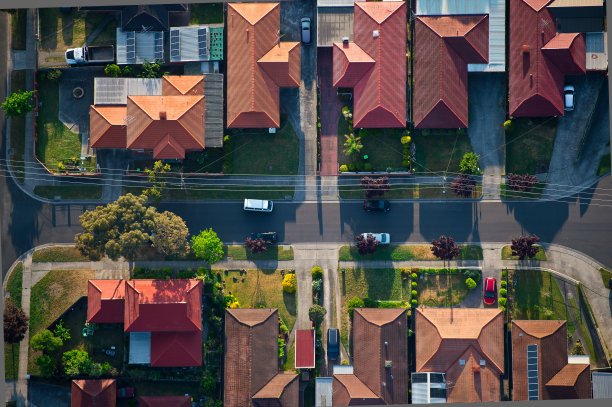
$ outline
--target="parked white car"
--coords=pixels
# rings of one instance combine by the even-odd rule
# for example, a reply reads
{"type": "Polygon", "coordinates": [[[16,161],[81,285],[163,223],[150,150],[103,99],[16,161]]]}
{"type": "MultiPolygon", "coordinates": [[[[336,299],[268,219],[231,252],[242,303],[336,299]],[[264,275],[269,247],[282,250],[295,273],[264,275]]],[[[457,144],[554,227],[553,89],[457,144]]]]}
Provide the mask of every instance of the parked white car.
{"type": "Polygon", "coordinates": [[[365,232],[367,233],[363,233],[364,237],[366,238],[370,235],[374,237],[379,243],[380,244],[390,244],[390,234],[388,233],[377,233],[365,232]]]}
{"type": "Polygon", "coordinates": [[[565,106],[564,110],[566,111],[570,111],[574,110],[574,95],[575,89],[573,85],[567,85],[565,86],[564,87],[564,98],[565,106]]]}

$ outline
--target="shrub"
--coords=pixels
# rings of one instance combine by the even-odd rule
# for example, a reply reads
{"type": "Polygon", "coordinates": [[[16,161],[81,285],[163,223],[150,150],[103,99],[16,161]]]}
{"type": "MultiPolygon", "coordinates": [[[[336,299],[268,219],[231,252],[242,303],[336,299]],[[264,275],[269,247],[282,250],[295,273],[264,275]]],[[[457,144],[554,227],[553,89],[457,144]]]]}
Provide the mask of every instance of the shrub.
{"type": "Polygon", "coordinates": [[[513,130],[513,125],[512,120],[506,120],[503,125],[506,133],[511,133],[513,130]]]}
{"type": "Polygon", "coordinates": [[[409,269],[407,268],[402,268],[400,271],[402,278],[403,278],[407,279],[410,275],[411,274],[409,269]]]}
{"type": "Polygon", "coordinates": [[[87,352],[82,350],[74,349],[76,350],[71,350],[64,353],[62,358],[62,362],[64,369],[65,374],[71,376],[75,376],[89,373],[91,368],[92,362],[87,352]]]}
{"type": "Polygon", "coordinates": [[[339,171],[342,172],[347,172],[348,170],[348,169],[347,165],[344,164],[340,166],[339,171]]]}
{"type": "Polygon", "coordinates": [[[340,364],[341,365],[349,365],[349,362],[346,360],[342,360],[340,364]]]}
{"type": "Polygon", "coordinates": [[[118,65],[114,64],[110,64],[106,66],[104,70],[105,74],[111,77],[116,77],[114,78],[121,76],[121,69],[118,65]]]}
{"type": "Polygon", "coordinates": [[[418,293],[417,290],[412,290],[411,292],[411,296],[414,297],[416,297],[418,293]]]}
{"type": "Polygon", "coordinates": [[[53,354],[61,348],[63,344],[62,338],[55,337],[51,331],[45,329],[39,333],[33,336],[30,342],[33,349],[36,350],[40,350],[47,354],[53,354]]]}
{"type": "Polygon", "coordinates": [[[467,278],[465,279],[470,278],[476,282],[477,284],[480,282],[481,276],[480,272],[476,270],[467,270],[464,272],[464,276],[467,278]]]}
{"type": "Polygon", "coordinates": [[[507,298],[503,298],[503,297],[498,299],[498,303],[500,306],[504,306],[505,307],[507,302],[507,298]]]}
{"type": "Polygon", "coordinates": [[[289,273],[291,274],[286,274],[283,280],[282,285],[283,289],[285,292],[290,294],[295,292],[297,288],[297,282],[296,275],[293,273],[289,273]]]}
{"type": "Polygon", "coordinates": [[[463,157],[460,163],[460,169],[461,173],[466,174],[479,174],[479,165],[478,161],[480,156],[472,152],[467,152],[463,157]]]}
{"type": "Polygon", "coordinates": [[[505,297],[507,296],[507,290],[505,288],[501,288],[499,291],[500,296],[505,297]]]}
{"type": "Polygon", "coordinates": [[[308,314],[309,312],[309,319],[316,324],[320,324],[323,320],[327,312],[325,308],[319,305],[314,305],[309,308],[308,314]]]}
{"type": "Polygon", "coordinates": [[[348,169],[349,171],[354,172],[355,170],[355,165],[353,163],[349,163],[351,164],[348,164],[348,169]]]}
{"type": "Polygon", "coordinates": [[[362,308],[365,306],[364,301],[363,299],[356,297],[352,299],[347,303],[347,307],[348,313],[351,319],[353,317],[353,313],[355,308],[362,308]]]}
{"type": "Polygon", "coordinates": [[[466,281],[465,280],[467,286],[470,290],[474,289],[477,285],[477,283],[471,278],[467,278],[466,281]]]}
{"type": "Polygon", "coordinates": [[[311,271],[311,275],[313,279],[321,279],[323,274],[322,269],[322,268],[318,266],[314,266],[311,271]]]}
{"type": "Polygon", "coordinates": [[[367,130],[363,128],[361,128],[360,130],[359,128],[358,135],[359,137],[364,138],[368,135],[367,130]]]}
{"type": "Polygon", "coordinates": [[[285,342],[284,339],[280,338],[278,338],[278,358],[280,359],[284,357],[285,346],[285,342]]]}
{"type": "Polygon", "coordinates": [[[208,375],[204,376],[206,377],[203,377],[200,383],[200,390],[206,395],[210,396],[214,394],[216,390],[216,381],[212,376],[208,375]]]}
{"type": "Polygon", "coordinates": [[[364,169],[366,171],[371,171],[373,167],[371,163],[367,162],[366,164],[365,162],[364,169]]]}
{"type": "Polygon", "coordinates": [[[507,282],[504,280],[503,280],[500,282],[501,288],[506,288],[507,286],[507,282]]]}
{"type": "Polygon", "coordinates": [[[413,279],[413,280],[418,278],[418,275],[416,273],[412,273],[411,275],[411,279],[413,279]]]}
{"type": "Polygon", "coordinates": [[[417,306],[417,301],[416,299],[412,299],[411,302],[411,304],[413,308],[417,306]]]}
{"type": "Polygon", "coordinates": [[[502,270],[501,274],[501,278],[504,279],[507,277],[507,272],[506,270],[502,270]]]}
{"type": "Polygon", "coordinates": [[[506,308],[504,306],[500,306],[497,308],[501,309],[502,313],[505,313],[506,308]]]}
{"type": "Polygon", "coordinates": [[[577,341],[575,344],[571,353],[573,355],[585,355],[584,347],[580,341],[577,341]]]}
{"type": "Polygon", "coordinates": [[[411,141],[411,137],[409,136],[402,136],[401,139],[401,143],[405,145],[409,143],[411,141]]]}
{"type": "Polygon", "coordinates": [[[357,171],[361,171],[363,169],[364,163],[360,161],[355,164],[355,168],[357,171]]]}
{"type": "Polygon", "coordinates": [[[57,324],[53,332],[56,337],[60,338],[63,342],[67,341],[71,339],[70,330],[64,327],[63,324],[63,320],[60,320],[57,324]]]}
{"type": "Polygon", "coordinates": [[[366,308],[377,308],[378,306],[377,302],[374,300],[370,298],[364,298],[363,300],[365,309],[366,308]]]}
{"type": "Polygon", "coordinates": [[[312,281],[312,289],[313,293],[317,294],[321,292],[322,286],[322,281],[321,279],[317,279],[317,280],[312,281]]]}
{"type": "Polygon", "coordinates": [[[414,288],[418,287],[417,286],[417,282],[412,281],[414,282],[411,283],[411,287],[414,288]]]}
{"type": "Polygon", "coordinates": [[[47,79],[51,81],[55,81],[60,79],[62,75],[62,71],[58,69],[52,69],[48,71],[46,75],[47,79]]]}
{"type": "Polygon", "coordinates": [[[56,363],[55,359],[50,356],[46,354],[43,354],[35,359],[34,362],[40,369],[42,377],[49,377],[55,374],[56,368],[56,363]]]}
{"type": "Polygon", "coordinates": [[[286,334],[288,330],[289,329],[285,326],[287,325],[281,324],[279,330],[280,328],[280,330],[282,334],[286,334]]]}

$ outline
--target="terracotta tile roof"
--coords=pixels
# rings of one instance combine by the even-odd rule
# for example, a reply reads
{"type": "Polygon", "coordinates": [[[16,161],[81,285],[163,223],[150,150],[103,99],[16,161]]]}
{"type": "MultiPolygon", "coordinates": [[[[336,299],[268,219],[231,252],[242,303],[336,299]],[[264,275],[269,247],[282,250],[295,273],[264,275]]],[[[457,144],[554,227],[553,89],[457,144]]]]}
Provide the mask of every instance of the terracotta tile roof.
{"type": "Polygon", "coordinates": [[[300,45],[294,42],[279,46],[280,20],[280,3],[228,3],[227,15],[227,128],[260,128],[280,126],[279,86],[298,86],[300,81],[300,45]],[[277,60],[284,56],[283,62],[277,60]],[[275,52],[274,47],[279,47],[275,52]]]}
{"type": "Polygon", "coordinates": [[[90,108],[90,142],[92,148],[126,148],[126,121],[127,111],[125,106],[96,106],[92,105],[90,108]]]}
{"type": "Polygon", "coordinates": [[[187,396],[143,396],[138,398],[139,407],[190,407],[191,405],[190,398],[187,396]]]}
{"type": "Polygon", "coordinates": [[[591,393],[590,364],[567,364],[549,381],[545,384],[551,399],[591,399],[591,393]]]}
{"type": "Polygon", "coordinates": [[[357,45],[350,42],[346,43],[333,43],[333,87],[354,87],[371,69],[375,64],[375,60],[371,57],[357,45]]]}
{"type": "Polygon", "coordinates": [[[116,381],[113,379],[101,379],[97,380],[72,380],[71,399],[71,407],[114,407],[116,402],[116,381]]]}
{"type": "Polygon", "coordinates": [[[540,339],[552,335],[556,333],[564,326],[566,322],[561,320],[512,320],[513,326],[516,326],[522,331],[520,332],[535,338],[540,339]]]}
{"type": "Polygon", "coordinates": [[[87,321],[94,323],[123,323],[124,314],[125,280],[88,280],[88,296],[87,321]]]}
{"type": "Polygon", "coordinates": [[[551,0],[523,0],[526,4],[530,6],[535,12],[539,11],[553,1],[551,0]]]}
{"type": "Polygon", "coordinates": [[[467,101],[467,63],[488,63],[489,15],[454,15],[452,16],[425,16],[416,18],[415,31],[414,70],[414,110],[413,119],[417,128],[447,128],[468,127],[467,117],[468,110],[467,101]]]}
{"type": "Polygon", "coordinates": [[[295,368],[315,368],[315,339],[314,330],[309,329],[307,330],[296,330],[295,341],[295,368]]]}
{"type": "Polygon", "coordinates": [[[559,33],[541,49],[543,54],[547,57],[565,74],[586,74],[586,38],[585,34],[579,33],[559,33]]]}
{"type": "Polygon", "coordinates": [[[198,330],[191,332],[152,332],[151,335],[150,363],[152,367],[175,367],[198,366],[202,366],[202,331],[198,330]]]}
{"type": "Polygon", "coordinates": [[[503,316],[500,309],[434,308],[417,308],[416,313],[416,372],[445,372],[447,383],[454,383],[453,387],[447,390],[447,402],[474,402],[499,401],[500,397],[499,377],[504,371],[503,338],[503,316]]]}
{"type": "Polygon", "coordinates": [[[168,134],[162,138],[153,150],[153,157],[160,159],[174,159],[178,158],[183,159],[185,158],[185,151],[180,144],[171,134],[168,134]]]}
{"type": "Polygon", "coordinates": [[[162,76],[162,95],[167,96],[194,95],[204,95],[204,75],[198,75],[190,76],[188,75],[181,76],[162,76]]]}
{"type": "Polygon", "coordinates": [[[292,405],[289,401],[295,402],[298,399],[299,387],[298,375],[294,374],[290,374],[280,373],[275,376],[262,388],[252,396],[253,404],[258,407],[259,406],[265,407],[272,405],[290,406],[292,405]]]}
{"type": "Polygon", "coordinates": [[[334,375],[332,384],[333,390],[333,404],[338,406],[345,405],[382,405],[386,403],[381,399],[366,386],[356,375],[350,374],[346,374],[344,375],[334,375]]]}
{"type": "Polygon", "coordinates": [[[177,279],[175,280],[131,280],[126,282],[126,303],[124,315],[124,328],[126,332],[137,332],[147,331],[154,332],[201,331],[201,314],[202,280],[185,280],[177,279]]]}

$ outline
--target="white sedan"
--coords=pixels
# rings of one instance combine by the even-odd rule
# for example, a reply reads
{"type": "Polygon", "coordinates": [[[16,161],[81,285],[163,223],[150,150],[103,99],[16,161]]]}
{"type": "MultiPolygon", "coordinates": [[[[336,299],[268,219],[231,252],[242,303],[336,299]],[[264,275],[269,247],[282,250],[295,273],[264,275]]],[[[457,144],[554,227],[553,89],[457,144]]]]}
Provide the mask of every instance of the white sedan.
{"type": "Polygon", "coordinates": [[[390,234],[388,233],[377,233],[365,232],[367,233],[363,233],[364,237],[366,238],[370,235],[374,237],[379,243],[380,244],[390,244],[390,234]]]}

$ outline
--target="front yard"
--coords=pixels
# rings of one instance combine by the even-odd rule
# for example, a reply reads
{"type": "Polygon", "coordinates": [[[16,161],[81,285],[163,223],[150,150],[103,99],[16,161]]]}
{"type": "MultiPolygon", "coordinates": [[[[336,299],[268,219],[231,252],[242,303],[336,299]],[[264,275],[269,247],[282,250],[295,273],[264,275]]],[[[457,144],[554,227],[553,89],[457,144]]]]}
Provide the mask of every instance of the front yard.
{"type": "Polygon", "coordinates": [[[81,254],[77,248],[73,246],[68,246],[66,247],[54,247],[42,248],[35,251],[32,256],[32,262],[66,262],[89,261],[88,257],[81,254]]]}
{"type": "Polygon", "coordinates": [[[449,270],[443,269],[422,269],[417,281],[418,285],[418,298],[417,296],[418,305],[441,307],[447,307],[456,305],[462,302],[467,296],[470,290],[466,284],[466,278],[461,270],[453,269],[449,270]]]}
{"type": "Polygon", "coordinates": [[[500,183],[500,195],[502,199],[539,199],[547,184],[546,182],[537,182],[530,191],[512,190],[508,188],[506,183],[500,183]]]}
{"type": "Polygon", "coordinates": [[[506,155],[506,173],[525,174],[533,174],[547,172],[553,150],[558,120],[555,116],[546,118],[516,118],[512,119],[512,130],[506,133],[505,137],[506,155]]]}
{"type": "MultiPolygon", "coordinates": [[[[413,170],[417,173],[421,173],[427,175],[446,173],[451,174],[456,174],[460,172],[460,167],[459,165],[464,154],[473,151],[471,143],[468,134],[464,130],[450,129],[425,129],[423,130],[416,130],[411,133],[412,139],[416,146],[416,161],[413,165],[413,170]]],[[[447,192],[453,192],[449,190],[447,192]]]]}
{"type": "MultiPolygon", "coordinates": [[[[503,247],[501,256],[502,260],[518,260],[518,256],[513,256],[511,246],[508,245],[503,247]]],[[[530,260],[535,260],[546,261],[547,259],[544,249],[540,246],[535,245],[539,248],[539,249],[535,256],[526,259],[530,260]]]]}
{"type": "Polygon", "coordinates": [[[82,46],[85,42],[85,25],[84,13],[79,11],[77,7],[73,7],[69,13],[62,12],[61,9],[57,8],[40,8],[39,13],[40,41],[40,49],[44,51],[61,51],[69,48],[82,46]]]}
{"type": "Polygon", "coordinates": [[[293,248],[290,246],[286,247],[277,245],[268,245],[266,252],[252,253],[251,250],[243,246],[233,245],[224,247],[226,253],[226,257],[236,260],[294,260],[294,255],[293,248]]]}
{"type": "MultiPolygon", "coordinates": [[[[379,245],[373,254],[364,255],[360,255],[355,245],[349,246],[341,246],[339,253],[339,261],[346,261],[373,260],[393,260],[397,261],[406,260],[439,260],[432,254],[430,245],[379,245]]],[[[482,247],[475,245],[463,245],[461,248],[459,257],[455,260],[482,260],[483,256],[482,247]]]]}
{"type": "Polygon", "coordinates": [[[43,198],[50,199],[55,199],[56,196],[59,196],[63,199],[100,199],[102,196],[102,186],[96,185],[83,185],[79,186],[36,186],[34,190],[35,194],[43,198]]]}

